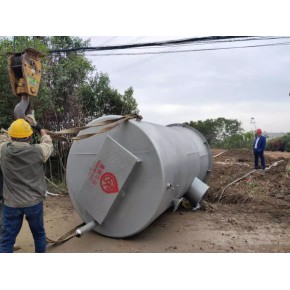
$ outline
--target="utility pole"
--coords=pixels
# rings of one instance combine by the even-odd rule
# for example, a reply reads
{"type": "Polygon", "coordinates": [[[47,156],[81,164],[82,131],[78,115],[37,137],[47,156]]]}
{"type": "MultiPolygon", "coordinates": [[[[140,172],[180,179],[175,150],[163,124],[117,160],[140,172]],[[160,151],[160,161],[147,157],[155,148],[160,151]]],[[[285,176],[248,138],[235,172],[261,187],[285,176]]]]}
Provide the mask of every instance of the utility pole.
{"type": "Polygon", "coordinates": [[[251,127],[251,132],[254,133],[252,132],[256,130],[256,125],[254,117],[251,117],[250,121],[251,127]]]}

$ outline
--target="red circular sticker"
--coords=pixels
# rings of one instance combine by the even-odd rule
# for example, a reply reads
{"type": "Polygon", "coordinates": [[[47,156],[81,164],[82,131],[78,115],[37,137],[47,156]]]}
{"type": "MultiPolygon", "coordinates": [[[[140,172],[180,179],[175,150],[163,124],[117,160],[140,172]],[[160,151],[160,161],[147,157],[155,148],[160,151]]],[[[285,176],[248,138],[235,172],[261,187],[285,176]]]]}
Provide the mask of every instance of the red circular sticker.
{"type": "Polygon", "coordinates": [[[113,193],[117,193],[119,191],[118,186],[117,180],[115,176],[111,173],[110,172],[106,172],[101,176],[100,183],[101,187],[104,192],[109,194],[113,193]]]}

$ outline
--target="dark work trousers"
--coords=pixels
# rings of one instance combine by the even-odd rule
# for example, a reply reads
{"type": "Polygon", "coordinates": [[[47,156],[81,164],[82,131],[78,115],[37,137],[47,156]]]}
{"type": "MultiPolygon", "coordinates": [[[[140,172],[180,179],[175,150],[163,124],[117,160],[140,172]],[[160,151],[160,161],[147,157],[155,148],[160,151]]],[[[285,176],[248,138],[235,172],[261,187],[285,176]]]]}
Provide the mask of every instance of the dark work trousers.
{"type": "Polygon", "coordinates": [[[265,164],[264,151],[260,152],[259,152],[255,150],[254,149],[255,165],[255,169],[259,169],[258,168],[259,157],[261,160],[261,167],[263,171],[265,168],[265,164]]]}
{"type": "Polygon", "coordinates": [[[2,238],[0,246],[0,253],[13,253],[13,245],[15,244],[16,238],[21,229],[23,221],[23,217],[25,216],[28,223],[34,239],[35,249],[35,253],[44,253],[46,250],[46,237],[44,228],[43,217],[43,202],[30,207],[22,208],[15,208],[9,207],[4,204],[3,209],[2,217],[3,227],[2,238]]]}
{"type": "Polygon", "coordinates": [[[1,246],[2,234],[2,217],[3,203],[3,199],[0,199],[0,244],[1,246]]]}
{"type": "Polygon", "coordinates": [[[0,243],[1,245],[2,233],[2,216],[3,200],[3,176],[1,168],[0,169],[0,243]]]}

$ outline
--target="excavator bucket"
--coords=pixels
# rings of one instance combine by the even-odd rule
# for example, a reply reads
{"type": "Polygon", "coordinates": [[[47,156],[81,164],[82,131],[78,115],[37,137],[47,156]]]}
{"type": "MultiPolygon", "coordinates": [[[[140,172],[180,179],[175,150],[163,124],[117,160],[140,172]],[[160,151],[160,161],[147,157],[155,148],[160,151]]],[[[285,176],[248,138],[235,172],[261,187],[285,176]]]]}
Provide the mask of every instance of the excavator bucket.
{"type": "Polygon", "coordinates": [[[41,63],[40,58],[44,56],[44,54],[32,48],[28,48],[23,51],[25,52],[10,54],[8,57],[8,67],[7,67],[11,85],[13,94],[17,96],[27,95],[30,96],[37,96],[38,91],[41,78],[41,63]]]}

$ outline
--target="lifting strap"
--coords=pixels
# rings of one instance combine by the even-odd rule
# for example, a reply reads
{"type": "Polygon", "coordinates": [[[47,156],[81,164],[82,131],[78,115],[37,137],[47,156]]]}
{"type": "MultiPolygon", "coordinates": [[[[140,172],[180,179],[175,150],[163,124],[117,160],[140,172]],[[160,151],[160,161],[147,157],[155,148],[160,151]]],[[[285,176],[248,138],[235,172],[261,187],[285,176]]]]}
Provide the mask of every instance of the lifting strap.
{"type": "Polygon", "coordinates": [[[96,127],[108,125],[110,126],[108,126],[95,133],[85,134],[76,137],[70,138],[73,140],[80,140],[88,138],[97,134],[104,133],[116,127],[123,122],[133,119],[141,120],[142,116],[135,114],[130,114],[118,118],[102,121],[99,122],[92,126],[78,127],[67,129],[62,130],[57,132],[54,132],[46,130],[46,133],[51,136],[52,139],[60,139],[57,137],[61,137],[63,135],[72,134],[76,134],[83,130],[96,127]]]}
{"type": "Polygon", "coordinates": [[[53,244],[50,247],[61,244],[62,243],[66,241],[67,241],[75,236],[75,233],[78,228],[84,226],[85,224],[86,223],[82,223],[69,231],[57,239],[55,240],[51,239],[47,237],[46,238],[47,243],[53,244]]]}

